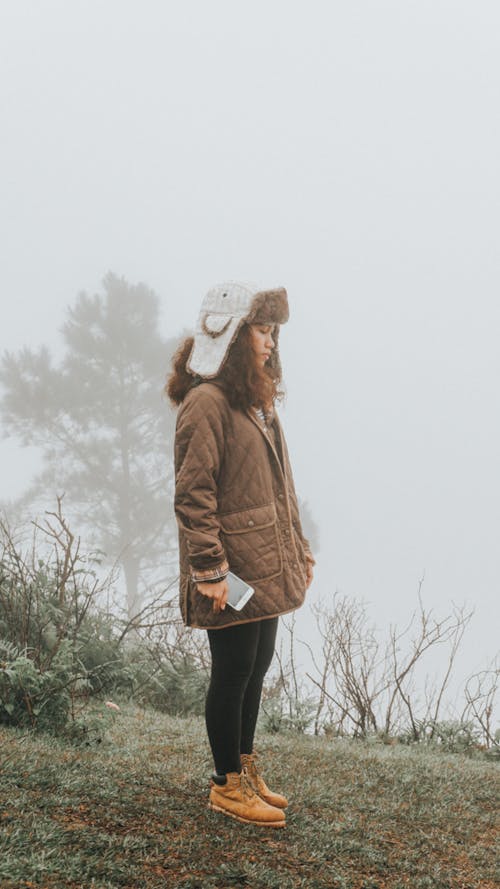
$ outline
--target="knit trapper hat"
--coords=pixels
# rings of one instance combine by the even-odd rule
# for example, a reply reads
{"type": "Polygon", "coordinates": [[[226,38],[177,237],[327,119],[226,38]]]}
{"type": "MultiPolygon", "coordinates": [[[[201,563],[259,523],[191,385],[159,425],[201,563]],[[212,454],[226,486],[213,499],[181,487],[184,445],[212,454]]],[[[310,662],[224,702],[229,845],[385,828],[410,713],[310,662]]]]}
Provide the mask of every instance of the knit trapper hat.
{"type": "MultiPolygon", "coordinates": [[[[218,375],[226,359],[230,347],[236,338],[243,323],[271,325],[280,325],[286,322],[289,316],[287,294],[284,288],[263,290],[251,284],[231,281],[211,288],[203,301],[195,332],[193,348],[186,365],[188,372],[206,379],[214,378],[218,375]]],[[[277,338],[278,330],[273,335],[275,347],[267,364],[270,368],[280,369],[277,338]]]]}

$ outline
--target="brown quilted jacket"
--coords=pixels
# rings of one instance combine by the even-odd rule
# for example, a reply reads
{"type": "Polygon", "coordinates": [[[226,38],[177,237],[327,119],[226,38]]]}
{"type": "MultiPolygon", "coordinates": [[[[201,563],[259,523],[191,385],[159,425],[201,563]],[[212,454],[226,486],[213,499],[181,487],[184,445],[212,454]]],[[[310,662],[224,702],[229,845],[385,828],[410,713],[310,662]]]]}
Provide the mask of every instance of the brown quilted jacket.
{"type": "Polygon", "coordinates": [[[204,382],[189,391],[178,412],[175,445],[175,470],[176,476],[175,509],[179,532],[180,566],[180,605],[184,623],[191,627],[216,628],[278,615],[294,610],[304,602],[307,560],[314,561],[302,532],[287,448],[278,418],[273,419],[275,437],[269,433],[254,414],[231,408],[221,387],[215,382],[204,382]],[[228,607],[217,615],[212,611],[212,601],[197,590],[195,581],[217,577],[229,568],[255,588],[255,594],[239,613],[228,607]]]}

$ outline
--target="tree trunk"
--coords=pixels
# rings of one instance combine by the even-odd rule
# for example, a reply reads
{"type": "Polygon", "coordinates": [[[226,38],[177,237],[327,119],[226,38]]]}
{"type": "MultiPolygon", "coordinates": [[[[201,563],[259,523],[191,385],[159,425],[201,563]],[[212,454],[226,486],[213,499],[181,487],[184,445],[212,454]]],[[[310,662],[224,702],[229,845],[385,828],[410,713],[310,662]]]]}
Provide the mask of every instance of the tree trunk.
{"type": "Polygon", "coordinates": [[[122,559],[122,563],[124,571],[126,587],[127,614],[130,621],[140,611],[140,600],[138,588],[138,580],[139,576],[140,560],[132,555],[125,553],[122,559]]]}

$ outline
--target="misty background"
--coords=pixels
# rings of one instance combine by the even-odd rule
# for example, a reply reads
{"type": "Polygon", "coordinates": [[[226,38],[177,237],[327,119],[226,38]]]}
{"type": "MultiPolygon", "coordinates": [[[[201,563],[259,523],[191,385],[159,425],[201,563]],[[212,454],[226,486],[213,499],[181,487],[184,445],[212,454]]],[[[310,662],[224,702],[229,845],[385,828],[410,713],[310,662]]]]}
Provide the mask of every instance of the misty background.
{"type": "MultiPolygon", "coordinates": [[[[63,355],[60,330],[79,291],[99,294],[107,271],[153,288],[161,300],[161,332],[166,339],[192,331],[203,295],[211,284],[232,278],[288,287],[291,317],[280,338],[287,396],[281,411],[300,497],[308,503],[319,530],[320,550],[310,601],[331,598],[335,590],[367,600],[376,624],[405,623],[416,605],[420,579],[424,604],[446,614],[452,602],[473,606],[476,612],[462,644],[457,673],[464,676],[485,666],[497,649],[500,514],[499,305],[500,8],[496,2],[271,2],[114,2],[19,2],[2,3],[0,36],[1,162],[2,178],[0,226],[2,303],[1,351],[48,346],[56,361],[63,355]]],[[[3,502],[21,494],[41,465],[38,452],[8,438],[0,443],[3,502]]],[[[305,608],[298,615],[298,635],[313,633],[311,616],[305,608]]],[[[167,409],[158,379],[158,411],[167,409]]]]}

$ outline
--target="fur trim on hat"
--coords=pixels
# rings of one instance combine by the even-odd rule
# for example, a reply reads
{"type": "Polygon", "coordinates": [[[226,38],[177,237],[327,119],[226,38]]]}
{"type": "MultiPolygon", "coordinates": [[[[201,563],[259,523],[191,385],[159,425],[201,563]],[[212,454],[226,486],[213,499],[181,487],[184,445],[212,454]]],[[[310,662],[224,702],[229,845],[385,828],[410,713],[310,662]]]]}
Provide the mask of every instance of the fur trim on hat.
{"type": "Polygon", "coordinates": [[[287,322],[289,318],[289,313],[287,297],[287,291],[283,288],[258,292],[253,299],[250,311],[246,319],[247,323],[270,324],[282,324],[287,322]]]}

